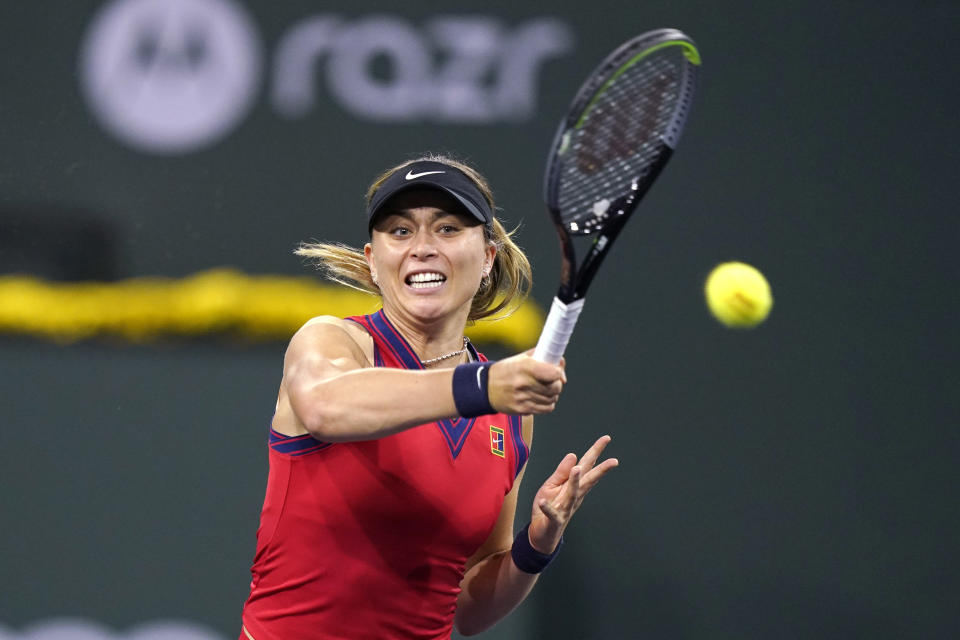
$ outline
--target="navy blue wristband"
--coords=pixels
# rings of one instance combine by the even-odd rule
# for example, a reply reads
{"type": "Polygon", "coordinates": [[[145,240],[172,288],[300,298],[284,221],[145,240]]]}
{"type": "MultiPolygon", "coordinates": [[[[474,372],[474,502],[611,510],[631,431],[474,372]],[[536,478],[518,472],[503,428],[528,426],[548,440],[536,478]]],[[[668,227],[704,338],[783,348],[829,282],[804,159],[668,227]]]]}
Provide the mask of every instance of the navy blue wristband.
{"type": "Polygon", "coordinates": [[[542,553],[533,548],[529,541],[529,522],[517,535],[511,549],[511,556],[515,565],[523,572],[531,574],[538,574],[543,571],[558,554],[563,543],[563,537],[550,555],[542,553]]]}
{"type": "Polygon", "coordinates": [[[491,405],[488,396],[488,372],[493,363],[489,362],[476,362],[458,365],[454,370],[452,384],[454,401],[459,415],[466,417],[474,417],[497,413],[491,405]]]}

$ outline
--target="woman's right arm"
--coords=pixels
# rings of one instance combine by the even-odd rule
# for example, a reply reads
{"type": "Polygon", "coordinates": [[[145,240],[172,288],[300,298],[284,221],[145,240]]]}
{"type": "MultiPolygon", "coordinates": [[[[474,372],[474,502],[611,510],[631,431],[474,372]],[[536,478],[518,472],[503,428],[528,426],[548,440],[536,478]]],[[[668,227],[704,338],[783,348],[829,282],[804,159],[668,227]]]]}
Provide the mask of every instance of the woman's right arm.
{"type": "MultiPolygon", "coordinates": [[[[458,416],[452,390],[453,368],[417,371],[369,366],[363,351],[339,319],[312,321],[299,330],[289,344],[284,363],[283,389],[292,412],[307,432],[323,442],[335,442],[377,439],[421,424],[458,416]]],[[[565,379],[562,367],[533,360],[527,353],[494,363],[489,372],[489,399],[496,410],[508,413],[530,414],[552,412],[565,379]]]]}

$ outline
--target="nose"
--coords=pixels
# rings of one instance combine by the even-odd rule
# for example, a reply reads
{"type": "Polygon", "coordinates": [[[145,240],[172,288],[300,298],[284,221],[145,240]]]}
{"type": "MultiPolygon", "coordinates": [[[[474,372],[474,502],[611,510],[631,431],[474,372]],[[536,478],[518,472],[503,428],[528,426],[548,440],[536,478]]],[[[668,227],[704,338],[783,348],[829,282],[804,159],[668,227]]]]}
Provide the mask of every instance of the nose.
{"type": "Polygon", "coordinates": [[[437,255],[435,239],[429,231],[425,230],[420,230],[415,237],[411,249],[411,255],[420,259],[423,259],[437,255]]]}

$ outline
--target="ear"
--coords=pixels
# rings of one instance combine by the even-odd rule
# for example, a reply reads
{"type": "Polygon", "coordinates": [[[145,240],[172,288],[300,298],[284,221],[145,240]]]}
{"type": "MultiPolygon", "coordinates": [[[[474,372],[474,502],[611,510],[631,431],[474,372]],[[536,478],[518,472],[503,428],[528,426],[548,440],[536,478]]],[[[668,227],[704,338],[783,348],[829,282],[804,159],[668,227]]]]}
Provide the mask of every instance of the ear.
{"type": "Polygon", "coordinates": [[[489,275],[494,264],[497,251],[497,246],[492,242],[486,244],[485,252],[485,256],[483,268],[483,276],[489,275]]]}
{"type": "Polygon", "coordinates": [[[374,267],[373,252],[371,243],[366,243],[364,246],[364,255],[368,265],[372,277],[376,282],[376,271],[374,267]]]}

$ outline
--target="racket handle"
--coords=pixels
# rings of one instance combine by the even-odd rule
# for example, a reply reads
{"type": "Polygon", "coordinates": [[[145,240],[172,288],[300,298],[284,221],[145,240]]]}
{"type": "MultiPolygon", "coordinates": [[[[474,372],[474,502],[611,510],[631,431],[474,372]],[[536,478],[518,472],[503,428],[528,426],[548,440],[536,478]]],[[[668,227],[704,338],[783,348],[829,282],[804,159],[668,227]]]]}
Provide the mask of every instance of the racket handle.
{"type": "Polygon", "coordinates": [[[559,362],[564,353],[583,306],[584,299],[576,300],[569,303],[564,303],[555,297],[543,328],[533,356],[537,360],[555,364],[559,362]]]}

